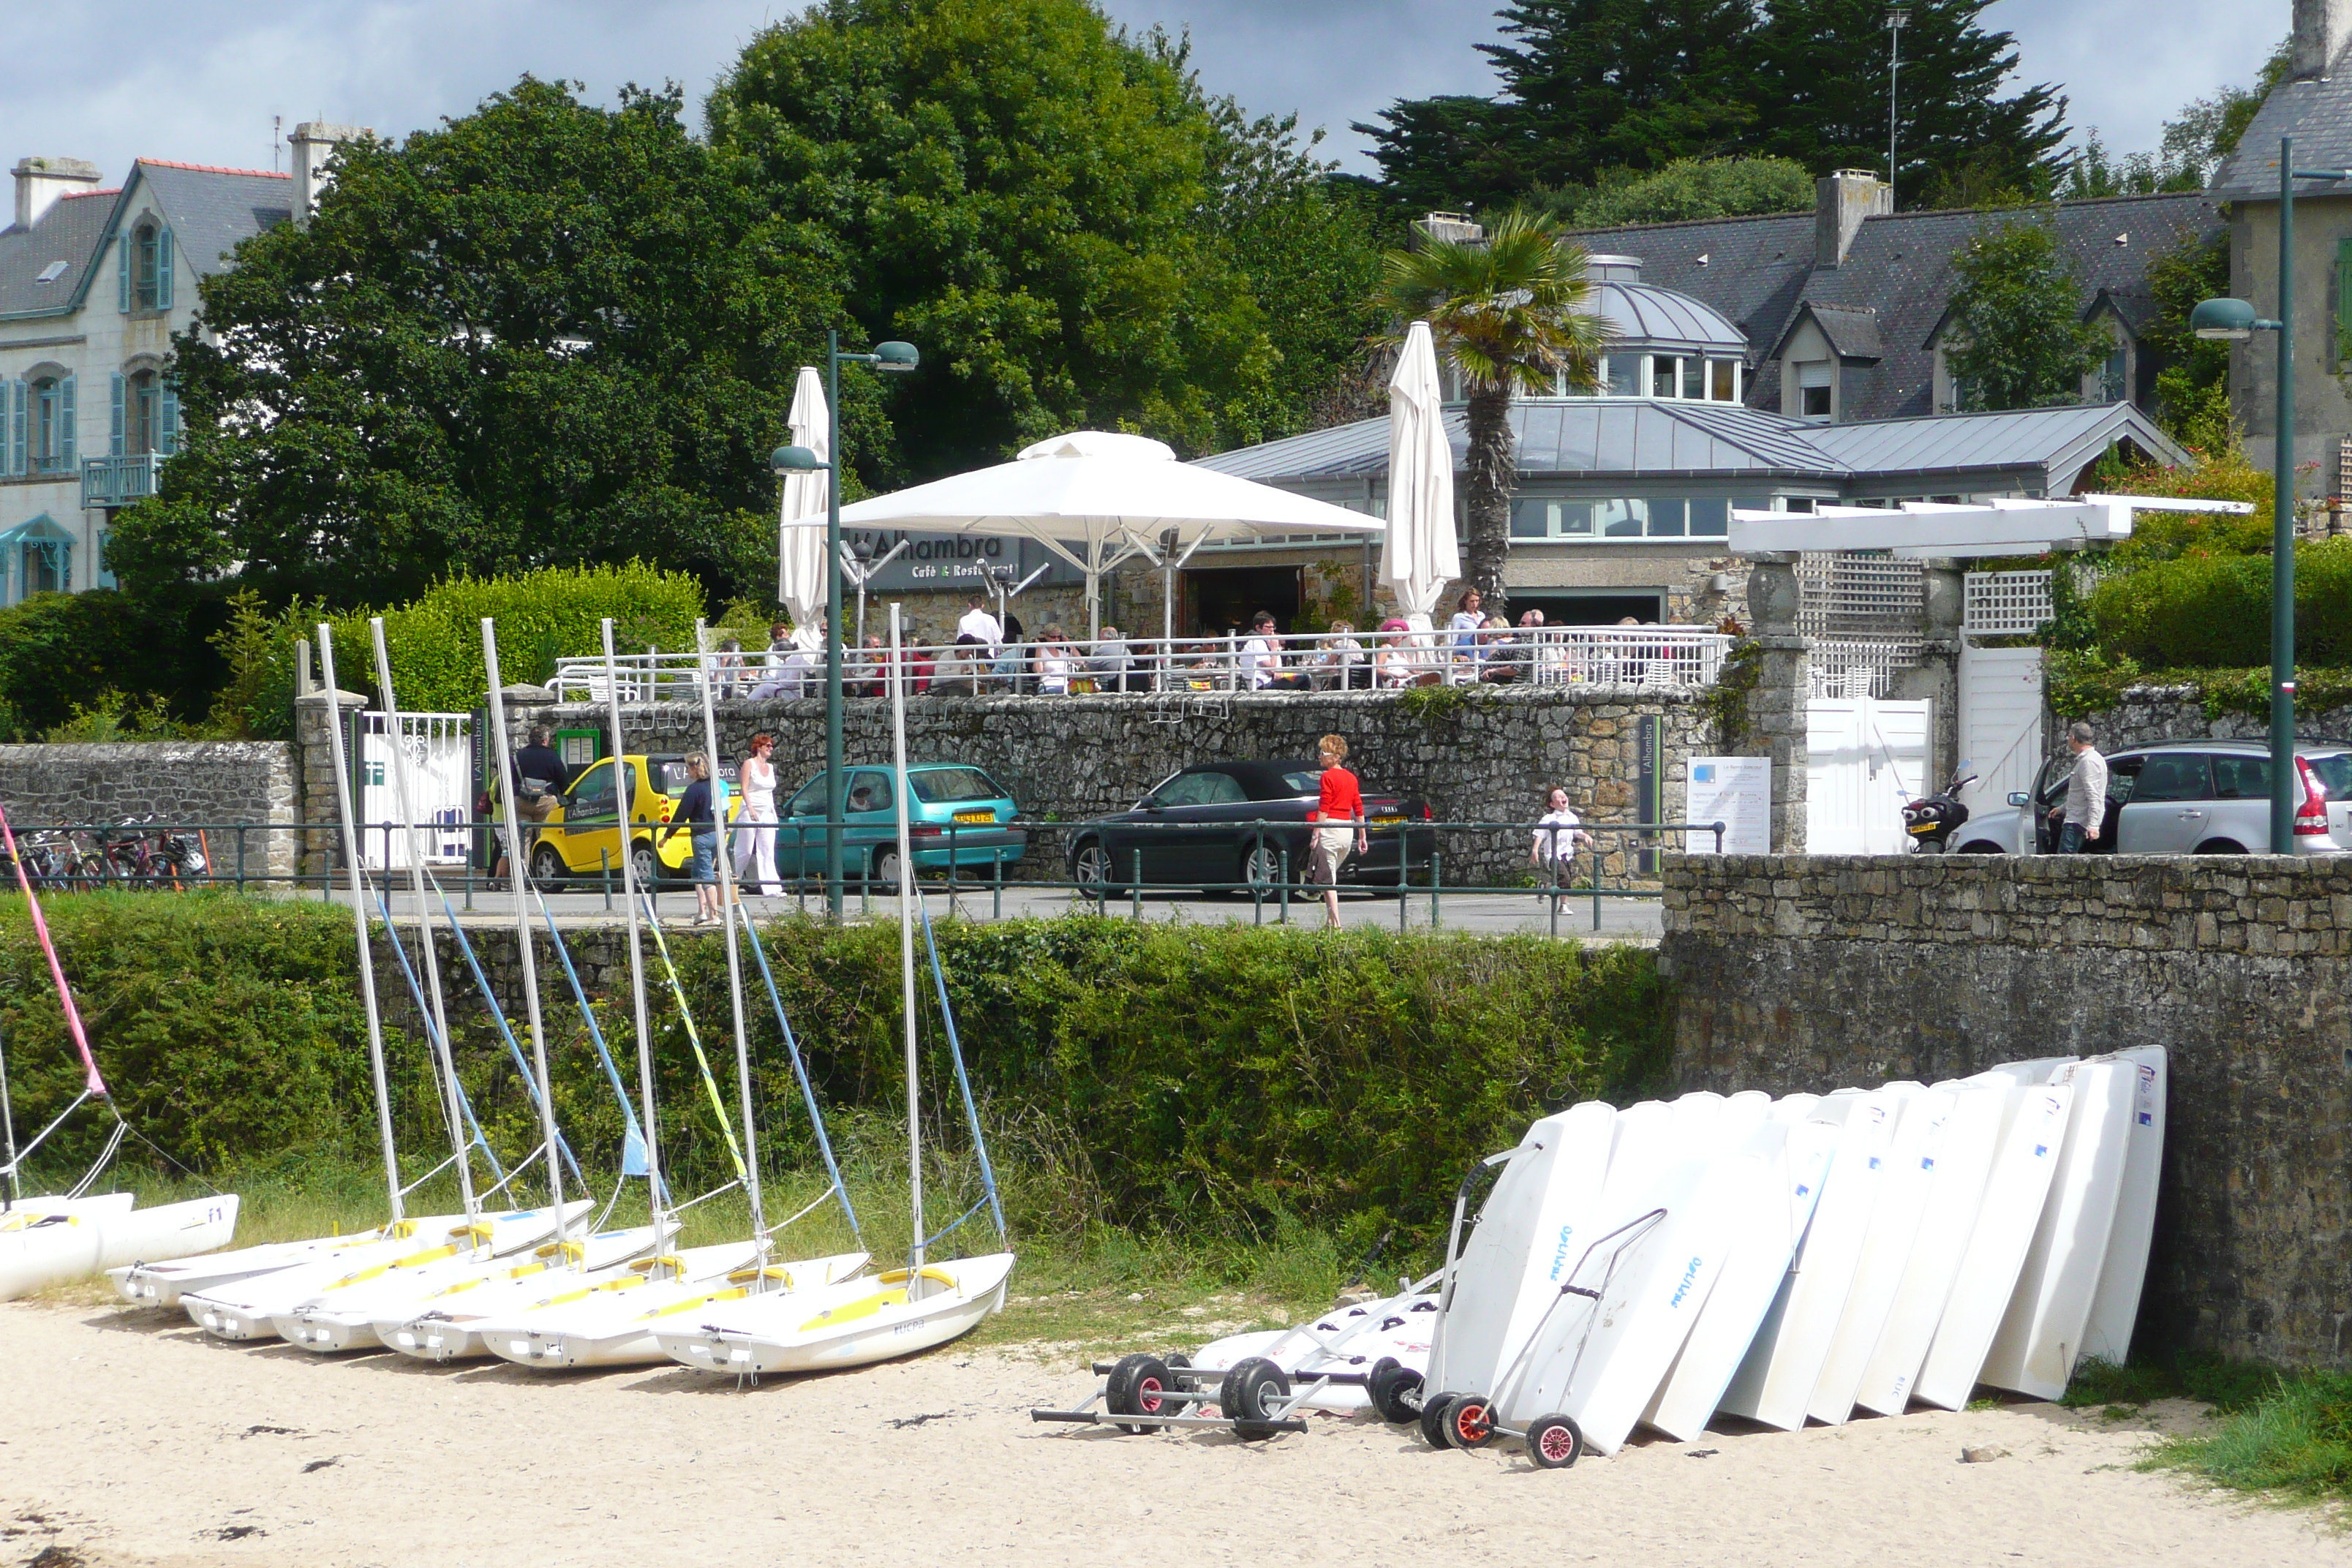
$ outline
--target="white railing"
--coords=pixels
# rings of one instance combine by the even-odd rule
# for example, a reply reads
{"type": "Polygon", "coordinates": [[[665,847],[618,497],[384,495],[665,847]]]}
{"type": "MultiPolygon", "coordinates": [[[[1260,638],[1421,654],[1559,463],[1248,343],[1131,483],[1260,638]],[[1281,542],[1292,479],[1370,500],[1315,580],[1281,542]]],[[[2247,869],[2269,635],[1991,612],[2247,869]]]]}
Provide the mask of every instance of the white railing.
{"type": "Polygon", "coordinates": [[[1924,643],[1917,639],[1812,639],[1809,646],[1811,693],[1813,698],[1838,699],[1864,696],[1881,699],[1890,696],[1894,674],[1917,667],[1924,650],[1924,643]]]}
{"type": "MultiPolygon", "coordinates": [[[[1658,626],[1635,627],[1542,627],[1478,632],[1318,634],[1276,637],[1270,646],[1245,637],[1038,641],[1000,647],[923,645],[907,650],[918,690],[954,695],[1123,695],[1261,690],[1399,690],[1432,685],[1623,685],[1696,689],[1716,681],[1733,638],[1711,627],[1658,626]]],[[[709,668],[720,699],[783,700],[823,696],[826,671],[823,652],[782,648],[733,652],[634,654],[616,658],[615,671],[625,702],[696,700],[698,668],[709,668]]],[[[559,701],[604,701],[605,661],[598,657],[560,658],[550,682],[559,701]]],[[[889,655],[880,647],[845,649],[844,679],[848,696],[881,697],[889,655]]]]}
{"type": "Polygon", "coordinates": [[[2015,636],[2033,634],[2053,616],[2053,572],[2046,570],[1989,573],[1972,572],[1965,574],[1963,632],[1979,636],[2015,636]]]}

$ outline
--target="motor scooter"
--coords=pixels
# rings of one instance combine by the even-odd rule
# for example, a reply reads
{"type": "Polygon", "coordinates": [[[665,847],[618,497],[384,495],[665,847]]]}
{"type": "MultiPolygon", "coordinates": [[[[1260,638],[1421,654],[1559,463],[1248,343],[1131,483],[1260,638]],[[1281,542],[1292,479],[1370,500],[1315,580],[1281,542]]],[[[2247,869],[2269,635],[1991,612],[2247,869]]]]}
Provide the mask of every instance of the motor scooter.
{"type": "MultiPolygon", "coordinates": [[[[1979,777],[1975,774],[1957,773],[1938,794],[1906,799],[1901,807],[1905,833],[1916,854],[1946,854],[1951,836],[1969,819],[1969,810],[1958,798],[1959,791],[1979,777]]],[[[1964,760],[1958,766],[1963,770],[1971,765],[1964,760]]]]}

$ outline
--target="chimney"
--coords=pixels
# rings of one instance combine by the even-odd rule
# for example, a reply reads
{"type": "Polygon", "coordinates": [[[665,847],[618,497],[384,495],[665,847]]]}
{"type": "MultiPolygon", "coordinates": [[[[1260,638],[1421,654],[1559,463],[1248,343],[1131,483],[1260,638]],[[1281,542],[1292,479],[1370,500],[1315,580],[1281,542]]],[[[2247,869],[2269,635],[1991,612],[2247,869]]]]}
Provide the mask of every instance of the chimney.
{"type": "Polygon", "coordinates": [[[2294,0],[2292,14],[2292,53],[2289,80],[2306,80],[2326,78],[2344,50],[2348,34],[2352,34],[2352,0],[2294,0]]]}
{"type": "Polygon", "coordinates": [[[341,142],[371,139],[373,133],[369,128],[332,124],[320,121],[299,122],[289,138],[293,184],[292,216],[296,225],[306,225],[329,181],[326,166],[332,149],[341,142]]]}
{"type": "Polygon", "coordinates": [[[96,165],[79,159],[58,157],[28,157],[19,162],[12,171],[15,180],[15,228],[29,229],[63,195],[96,187],[101,175],[96,165]]]}
{"type": "MultiPolygon", "coordinates": [[[[1868,171],[1841,170],[1816,181],[1815,267],[1834,268],[1843,263],[1864,220],[1868,216],[1890,215],[1893,211],[1893,188],[1868,171]]],[[[2352,0],[2340,0],[2350,6],[2352,0]]]]}

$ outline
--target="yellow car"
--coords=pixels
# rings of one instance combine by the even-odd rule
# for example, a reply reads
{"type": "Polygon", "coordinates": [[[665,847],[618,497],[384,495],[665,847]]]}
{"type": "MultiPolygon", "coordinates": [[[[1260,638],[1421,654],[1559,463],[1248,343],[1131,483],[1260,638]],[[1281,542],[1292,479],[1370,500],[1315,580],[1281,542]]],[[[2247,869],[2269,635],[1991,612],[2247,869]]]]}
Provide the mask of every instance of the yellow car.
{"type": "MultiPolygon", "coordinates": [[[[533,882],[547,892],[560,890],[570,879],[601,879],[609,866],[617,884],[621,836],[615,800],[614,762],[609,756],[586,766],[557,797],[552,814],[537,826],[528,869],[533,882]]],[[[682,823],[674,832],[665,829],[691,781],[683,754],[627,754],[620,760],[627,771],[632,872],[637,885],[647,888],[688,877],[692,835],[682,823]]],[[[742,800],[730,787],[727,797],[730,821],[740,813],[742,800]]],[[[731,784],[732,767],[721,767],[721,778],[731,784]]]]}

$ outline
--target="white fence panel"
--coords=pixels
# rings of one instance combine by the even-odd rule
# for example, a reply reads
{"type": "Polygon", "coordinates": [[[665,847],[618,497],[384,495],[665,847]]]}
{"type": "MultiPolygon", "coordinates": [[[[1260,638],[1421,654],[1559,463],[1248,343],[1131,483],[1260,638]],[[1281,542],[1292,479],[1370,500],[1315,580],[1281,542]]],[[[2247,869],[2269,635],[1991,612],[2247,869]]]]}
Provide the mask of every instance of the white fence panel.
{"type": "Polygon", "coordinates": [[[1816,854],[1890,854],[1904,849],[1900,808],[1906,798],[1925,794],[1932,707],[1928,700],[1885,701],[1864,696],[1814,700],[1808,706],[1807,852],[1816,854]]]}
{"type": "MultiPolygon", "coordinates": [[[[399,742],[405,752],[409,806],[416,822],[436,825],[413,840],[422,844],[427,864],[461,864],[468,852],[474,796],[469,715],[455,713],[403,713],[399,742]]],[[[384,826],[402,821],[391,768],[394,742],[385,713],[370,710],[360,715],[358,765],[360,771],[359,814],[365,865],[370,870],[404,869],[412,866],[411,836],[384,826]]]]}
{"type": "Polygon", "coordinates": [[[1974,817],[1986,817],[2011,809],[2004,804],[2010,792],[2030,790],[2044,752],[2043,653],[2039,647],[1984,648],[1964,644],[1959,658],[1958,743],[1960,754],[1979,778],[1959,795],[1974,817]]]}

